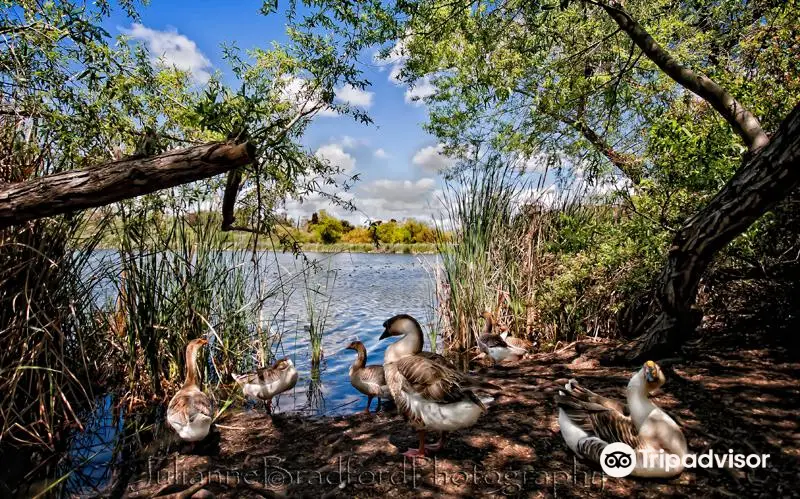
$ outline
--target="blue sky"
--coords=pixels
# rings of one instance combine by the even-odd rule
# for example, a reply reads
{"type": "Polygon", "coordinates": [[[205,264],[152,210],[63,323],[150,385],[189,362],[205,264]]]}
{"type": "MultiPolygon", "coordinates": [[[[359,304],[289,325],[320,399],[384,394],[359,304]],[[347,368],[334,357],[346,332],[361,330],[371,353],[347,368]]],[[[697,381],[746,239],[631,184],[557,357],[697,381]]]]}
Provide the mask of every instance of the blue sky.
{"type": "MultiPolygon", "coordinates": [[[[442,184],[438,171],[452,161],[438,153],[436,138],[426,133],[421,126],[427,118],[423,102],[411,100],[411,96],[423,94],[431,89],[424,83],[413,90],[390,79],[394,64],[369,64],[364,67],[366,77],[373,84],[364,92],[352,89],[342,89],[336,96],[366,110],[374,120],[373,126],[362,125],[345,116],[318,116],[302,141],[311,151],[361,176],[361,180],[353,190],[354,202],[361,211],[351,214],[331,208],[321,199],[310,199],[301,206],[293,202],[287,206],[290,216],[307,215],[319,208],[326,208],[357,223],[362,223],[365,218],[380,219],[413,217],[429,219],[437,204],[436,197],[442,184]]],[[[221,44],[234,41],[243,50],[257,47],[270,48],[272,41],[286,41],[284,21],[280,14],[264,17],[258,11],[262,3],[258,1],[231,2],[203,0],[190,3],[164,0],[154,0],[151,5],[140,8],[141,25],[134,24],[120,12],[115,12],[105,25],[112,35],[125,33],[146,45],[155,57],[161,57],[180,68],[190,70],[198,81],[203,82],[215,70],[231,78],[222,55],[221,44]]]]}

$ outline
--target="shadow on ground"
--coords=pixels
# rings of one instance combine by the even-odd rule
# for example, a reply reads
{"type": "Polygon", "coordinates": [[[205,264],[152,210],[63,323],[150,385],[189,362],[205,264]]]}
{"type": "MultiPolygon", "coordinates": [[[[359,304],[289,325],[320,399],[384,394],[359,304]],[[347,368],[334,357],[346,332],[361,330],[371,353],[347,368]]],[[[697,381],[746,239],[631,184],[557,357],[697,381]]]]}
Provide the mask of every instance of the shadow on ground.
{"type": "Polygon", "coordinates": [[[768,469],[748,470],[733,469],[689,470],[671,481],[608,478],[590,464],[575,460],[559,435],[552,395],[571,376],[602,395],[620,397],[634,368],[600,367],[597,359],[613,345],[604,343],[581,347],[579,356],[573,347],[554,353],[537,355],[514,368],[478,367],[476,373],[504,387],[503,393],[473,428],[453,434],[445,447],[433,460],[411,461],[398,454],[416,443],[414,433],[395,412],[312,419],[288,415],[270,416],[255,410],[232,413],[219,422],[220,441],[218,453],[151,455],[128,485],[128,497],[167,495],[186,498],[198,491],[222,497],[320,496],[326,497],[429,496],[471,497],[481,495],[540,497],[598,497],[610,494],[643,497],[698,497],[785,496],[796,494],[800,461],[800,435],[797,417],[800,367],[794,347],[769,346],[762,335],[727,336],[720,333],[726,326],[707,323],[702,335],[668,369],[668,382],[653,398],[683,426],[691,451],[770,454],[768,469]]]}

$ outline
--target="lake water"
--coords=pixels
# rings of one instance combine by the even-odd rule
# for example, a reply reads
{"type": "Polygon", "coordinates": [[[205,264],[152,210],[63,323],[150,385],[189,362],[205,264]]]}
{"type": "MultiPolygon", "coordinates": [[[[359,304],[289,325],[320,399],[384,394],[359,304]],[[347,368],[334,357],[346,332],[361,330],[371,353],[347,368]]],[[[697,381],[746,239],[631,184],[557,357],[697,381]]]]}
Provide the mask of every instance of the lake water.
{"type": "MultiPolygon", "coordinates": [[[[433,279],[428,273],[436,256],[424,255],[364,254],[307,254],[309,258],[316,260],[321,268],[320,274],[328,273],[331,298],[323,343],[324,358],[320,370],[320,383],[312,380],[310,351],[306,332],[302,330],[308,323],[304,292],[295,288],[286,305],[285,331],[279,355],[291,358],[299,371],[299,377],[296,388],[276,401],[276,412],[289,411],[301,411],[316,414],[348,414],[362,410],[367,398],[350,385],[348,371],[356,356],[354,351],[344,349],[355,339],[362,340],[368,351],[368,363],[382,364],[384,352],[390,341],[379,341],[384,321],[396,314],[407,313],[413,315],[424,325],[433,312],[433,279]]],[[[282,254],[277,256],[283,272],[296,268],[297,263],[292,255],[282,254]]],[[[296,288],[302,284],[295,280],[296,288]]]]}
{"type": "MultiPolygon", "coordinates": [[[[293,290],[286,301],[282,300],[279,328],[283,330],[282,343],[276,350],[278,357],[291,357],[300,374],[296,387],[273,400],[274,412],[299,412],[311,415],[351,414],[363,410],[367,398],[350,385],[348,371],[356,356],[354,351],[344,349],[355,338],[366,344],[369,364],[382,364],[385,350],[391,341],[379,341],[385,320],[399,313],[411,314],[424,325],[433,317],[434,295],[434,282],[430,272],[436,257],[432,255],[361,254],[341,253],[337,254],[307,254],[308,258],[317,262],[317,282],[329,282],[328,292],[331,296],[323,345],[324,357],[317,377],[312,376],[308,336],[304,329],[308,325],[304,284],[298,279],[291,280],[289,286],[293,290]]],[[[67,481],[66,494],[96,491],[104,486],[113,474],[111,463],[120,461],[120,457],[113,452],[122,425],[119,417],[113,417],[110,396],[102,399],[88,421],[86,431],[75,436],[70,461],[72,474],[67,481]]],[[[277,254],[267,270],[267,281],[289,277],[303,267],[300,261],[290,254],[277,254]]],[[[115,296],[114,286],[106,285],[98,299],[107,301],[115,296]]],[[[116,258],[114,252],[99,252],[99,261],[116,258]]],[[[232,410],[263,410],[249,406],[232,410]]],[[[270,314],[276,314],[279,310],[266,310],[270,314]]],[[[372,411],[377,406],[373,400],[372,411]]]]}

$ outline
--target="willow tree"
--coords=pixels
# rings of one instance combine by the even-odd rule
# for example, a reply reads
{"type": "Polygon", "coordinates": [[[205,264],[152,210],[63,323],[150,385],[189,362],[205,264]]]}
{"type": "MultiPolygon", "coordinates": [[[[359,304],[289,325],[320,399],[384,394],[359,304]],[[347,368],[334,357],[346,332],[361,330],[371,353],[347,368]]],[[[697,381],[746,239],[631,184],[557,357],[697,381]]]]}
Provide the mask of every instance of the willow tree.
{"type": "Polygon", "coordinates": [[[655,218],[673,238],[645,313],[630,323],[627,333],[640,336],[626,353],[628,360],[674,351],[697,325],[701,316],[695,305],[699,282],[715,255],[798,185],[800,69],[797,19],[800,13],[797,2],[772,0],[695,2],[587,0],[538,1],[500,0],[369,2],[354,4],[330,0],[307,19],[329,19],[339,25],[347,25],[355,40],[364,40],[359,50],[382,43],[381,56],[396,65],[394,75],[409,85],[433,85],[435,91],[424,98],[429,112],[428,129],[442,140],[448,151],[490,149],[502,154],[544,161],[574,174],[577,169],[592,178],[614,177],[617,185],[626,185],[625,195],[642,192],[662,206],[655,218]]]}

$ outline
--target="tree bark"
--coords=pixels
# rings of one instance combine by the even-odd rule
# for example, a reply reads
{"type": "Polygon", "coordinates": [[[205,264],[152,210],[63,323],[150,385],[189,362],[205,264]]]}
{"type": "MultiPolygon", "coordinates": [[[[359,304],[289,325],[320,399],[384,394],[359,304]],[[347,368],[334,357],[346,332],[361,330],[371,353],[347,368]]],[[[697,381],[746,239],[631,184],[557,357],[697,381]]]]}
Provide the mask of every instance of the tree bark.
{"type": "Polygon", "coordinates": [[[612,1],[614,5],[602,2],[598,4],[617,24],[643,52],[646,56],[671,78],[685,88],[693,92],[705,100],[720,113],[742,139],[752,153],[768,144],[769,140],[756,117],[721,86],[711,79],[701,73],[696,72],[680,63],[667,51],[660,46],[647,31],[622,8],[621,3],[612,1]]]}
{"type": "Polygon", "coordinates": [[[702,315],[695,305],[697,291],[700,280],[716,253],[744,231],[800,184],[800,104],[797,104],[767,145],[749,159],[744,165],[703,209],[688,219],[675,237],[665,266],[660,276],[655,294],[657,299],[649,314],[652,320],[641,321],[638,326],[641,336],[624,351],[607,360],[613,363],[621,361],[638,361],[672,354],[681,344],[683,339],[698,326],[702,315]]]}
{"type": "Polygon", "coordinates": [[[255,147],[249,143],[229,143],[216,142],[171,151],[157,156],[141,158],[129,158],[98,165],[89,168],[64,172],[13,184],[0,185],[0,229],[30,220],[108,204],[214,176],[253,162],[255,154],[255,147]]]}

